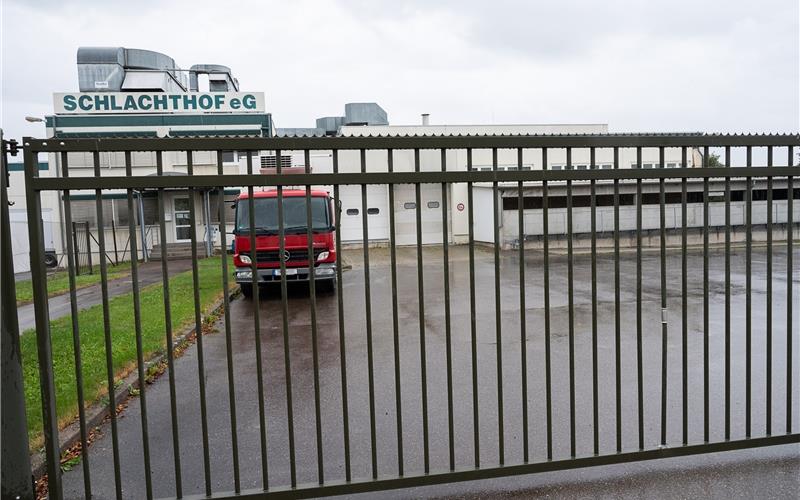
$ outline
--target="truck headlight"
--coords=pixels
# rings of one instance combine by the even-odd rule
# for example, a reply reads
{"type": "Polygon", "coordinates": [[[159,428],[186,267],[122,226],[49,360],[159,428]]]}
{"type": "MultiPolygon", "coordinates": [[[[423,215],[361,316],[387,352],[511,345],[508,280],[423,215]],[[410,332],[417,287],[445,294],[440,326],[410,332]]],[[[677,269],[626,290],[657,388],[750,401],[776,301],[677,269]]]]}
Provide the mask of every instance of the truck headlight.
{"type": "Polygon", "coordinates": [[[249,255],[245,254],[240,254],[239,257],[240,261],[245,264],[250,264],[253,262],[252,261],[249,255]]]}
{"type": "Polygon", "coordinates": [[[319,262],[328,259],[330,255],[330,252],[328,251],[324,251],[320,253],[317,258],[317,262],[319,262]]]}

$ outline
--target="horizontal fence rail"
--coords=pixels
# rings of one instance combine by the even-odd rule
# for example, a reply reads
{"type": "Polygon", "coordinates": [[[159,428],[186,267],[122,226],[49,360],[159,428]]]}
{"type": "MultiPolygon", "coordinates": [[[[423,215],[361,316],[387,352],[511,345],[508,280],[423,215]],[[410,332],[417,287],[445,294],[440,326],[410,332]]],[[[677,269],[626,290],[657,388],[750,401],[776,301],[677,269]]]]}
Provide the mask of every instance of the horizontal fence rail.
{"type": "MultiPolygon", "coordinates": [[[[45,264],[32,260],[42,430],[48,488],[54,498],[81,496],[212,498],[307,497],[375,491],[800,442],[798,346],[800,341],[795,264],[800,135],[609,134],[595,135],[276,138],[23,139],[31,255],[43,254],[42,199],[55,194],[65,208],[64,227],[73,227],[69,197],[81,191],[95,195],[98,226],[103,227],[103,195],[123,198],[131,215],[144,192],[157,197],[160,278],[155,289],[139,282],[152,268],[132,257],[127,327],[110,295],[106,258],[98,261],[101,279],[100,326],[82,323],[75,282],[80,233],[66,232],[72,321],[65,333],[51,325],[45,264]],[[80,466],[62,474],[60,424],[77,418],[80,466]],[[36,163],[42,154],[59,155],[62,176],[40,176],[36,163]],[[90,410],[101,406],[111,422],[105,436],[90,433],[90,410]],[[296,164],[287,173],[279,160],[269,173],[257,173],[260,159],[288,155],[296,164]],[[135,381],[124,420],[117,415],[122,381],[135,381]],[[169,260],[170,239],[192,248],[184,264],[169,260]],[[100,372],[80,357],[88,348],[102,351],[100,372]],[[56,331],[69,336],[70,353],[53,352],[56,331]],[[66,387],[79,397],[74,409],[58,405],[66,387]],[[260,208],[258,192],[269,189],[275,211],[260,208]],[[331,198],[329,212],[313,212],[321,192],[331,198]],[[121,153],[120,176],[102,172],[121,153]],[[206,260],[201,244],[212,245],[222,257],[206,260]],[[238,152],[238,164],[224,163],[222,152],[238,152]],[[55,380],[69,365],[74,381],[55,380]],[[133,157],[145,151],[152,165],[133,157]],[[180,272],[191,275],[180,289],[180,272]]],[[[130,236],[127,255],[138,256],[147,242],[130,236]]],[[[144,234],[132,215],[120,226],[130,235],[144,234]]],[[[96,243],[102,256],[109,251],[102,229],[96,243]]]]}

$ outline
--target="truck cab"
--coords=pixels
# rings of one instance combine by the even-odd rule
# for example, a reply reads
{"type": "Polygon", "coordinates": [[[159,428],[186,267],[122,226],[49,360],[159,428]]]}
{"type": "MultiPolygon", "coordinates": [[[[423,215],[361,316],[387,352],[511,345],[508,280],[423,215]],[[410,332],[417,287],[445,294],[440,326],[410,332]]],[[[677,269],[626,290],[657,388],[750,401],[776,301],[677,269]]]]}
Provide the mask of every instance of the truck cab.
{"type": "Polygon", "coordinates": [[[336,267],[334,202],[327,191],[311,189],[311,203],[313,255],[308,255],[308,239],[306,189],[284,189],[282,195],[284,252],[280,253],[280,232],[278,214],[278,190],[272,189],[253,192],[254,218],[254,227],[250,228],[250,202],[248,193],[241,194],[237,199],[233,262],[235,267],[235,278],[246,298],[253,295],[253,260],[255,260],[257,276],[256,283],[261,286],[286,280],[308,282],[311,268],[313,265],[316,288],[331,292],[335,289],[336,267]],[[251,249],[251,233],[255,234],[255,249],[251,249]],[[285,275],[281,270],[281,260],[285,265],[285,275]]]}

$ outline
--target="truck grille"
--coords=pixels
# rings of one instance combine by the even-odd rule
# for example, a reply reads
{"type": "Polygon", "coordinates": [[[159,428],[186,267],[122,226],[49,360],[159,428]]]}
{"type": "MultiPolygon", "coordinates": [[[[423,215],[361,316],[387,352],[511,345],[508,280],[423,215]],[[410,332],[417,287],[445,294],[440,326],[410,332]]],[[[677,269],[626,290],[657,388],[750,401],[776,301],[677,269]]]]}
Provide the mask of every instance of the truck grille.
{"type": "MultiPolygon", "coordinates": [[[[256,261],[259,263],[276,263],[280,262],[278,250],[271,250],[267,251],[256,251],[256,261]]],[[[300,261],[308,261],[308,254],[307,249],[286,249],[285,252],[288,252],[289,256],[287,262],[300,261]]],[[[314,249],[314,261],[324,250],[325,249],[314,249]]]]}

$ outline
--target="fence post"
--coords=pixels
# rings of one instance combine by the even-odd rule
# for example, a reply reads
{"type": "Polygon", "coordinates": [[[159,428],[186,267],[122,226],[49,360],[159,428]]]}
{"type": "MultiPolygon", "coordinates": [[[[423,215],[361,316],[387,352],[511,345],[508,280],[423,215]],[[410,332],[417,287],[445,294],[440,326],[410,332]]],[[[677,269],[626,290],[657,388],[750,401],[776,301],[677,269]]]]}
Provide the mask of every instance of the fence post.
{"type": "Polygon", "coordinates": [[[119,260],[117,242],[116,228],[114,219],[112,218],[111,222],[112,228],[112,235],[115,257],[115,264],[119,266],[119,260]]]}
{"type": "MultiPolygon", "coordinates": [[[[32,188],[33,180],[38,177],[38,152],[33,152],[27,143],[24,150],[24,162],[26,185],[26,198],[28,233],[30,246],[31,280],[33,291],[33,298],[40,392],[41,396],[43,433],[45,445],[45,460],[48,477],[47,481],[48,493],[52,499],[61,500],[63,496],[59,455],[58,418],[57,414],[51,336],[50,338],[49,305],[47,291],[47,275],[42,256],[44,252],[44,233],[43,229],[41,192],[32,188]]],[[[28,143],[29,137],[22,140],[28,143]]]]}
{"type": "Polygon", "coordinates": [[[18,322],[16,311],[16,301],[7,189],[9,180],[6,157],[6,142],[2,140],[2,130],[0,130],[0,143],[2,147],[0,154],[0,175],[2,179],[0,187],[0,244],[2,248],[0,268],[2,295],[0,307],[1,336],[0,361],[1,366],[0,381],[2,388],[2,413],[1,420],[2,452],[0,458],[2,465],[0,494],[2,498],[29,499],[34,498],[30,460],[24,390],[23,383],[18,322]]]}
{"type": "Polygon", "coordinates": [[[80,259],[79,244],[77,236],[77,226],[76,222],[72,221],[72,227],[73,241],[75,260],[74,258],[75,270],[75,274],[78,275],[80,274],[80,259]]]}
{"type": "Polygon", "coordinates": [[[87,254],[89,270],[89,274],[93,274],[92,254],[91,247],[91,242],[90,225],[89,221],[85,221],[85,226],[86,236],[87,254]]]}

